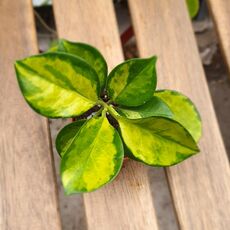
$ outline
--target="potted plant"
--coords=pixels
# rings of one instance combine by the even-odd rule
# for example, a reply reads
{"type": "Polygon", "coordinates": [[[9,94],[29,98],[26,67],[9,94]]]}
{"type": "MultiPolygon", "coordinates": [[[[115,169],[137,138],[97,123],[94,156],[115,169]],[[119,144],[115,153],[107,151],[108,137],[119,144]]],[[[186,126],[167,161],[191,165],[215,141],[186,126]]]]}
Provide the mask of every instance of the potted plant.
{"type": "Polygon", "coordinates": [[[157,57],[131,59],[118,65],[108,74],[106,61],[97,49],[87,44],[70,42],[62,39],[45,53],[28,57],[15,63],[16,74],[21,91],[25,99],[32,108],[41,115],[51,118],[63,118],[72,117],[77,118],[75,122],[69,124],[62,129],[57,136],[56,147],[61,159],[60,166],[62,181],[66,194],[94,191],[114,179],[120,171],[125,156],[151,166],[172,166],[199,152],[197,143],[201,135],[201,122],[199,113],[190,99],[178,92],[170,90],[156,90],[157,81],[156,66],[157,57]],[[85,119],[77,119],[89,110],[93,113],[85,119]]]}

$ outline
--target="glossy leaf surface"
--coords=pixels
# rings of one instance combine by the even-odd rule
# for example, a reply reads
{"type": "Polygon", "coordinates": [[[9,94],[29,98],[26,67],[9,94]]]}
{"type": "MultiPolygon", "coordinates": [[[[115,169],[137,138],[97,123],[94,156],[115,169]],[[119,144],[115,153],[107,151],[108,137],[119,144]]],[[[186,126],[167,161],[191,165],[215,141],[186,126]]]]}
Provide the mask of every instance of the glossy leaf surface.
{"type": "Polygon", "coordinates": [[[18,79],[21,90],[25,98],[31,107],[41,114],[48,117],[68,117],[80,115],[95,105],[99,94],[99,81],[96,72],[84,61],[71,55],[60,53],[46,53],[41,55],[36,55],[16,62],[15,66],[18,79]]]}
{"type": "Polygon", "coordinates": [[[154,116],[163,116],[171,118],[173,116],[171,111],[166,103],[165,103],[160,99],[156,97],[154,97],[151,99],[143,105],[135,107],[117,107],[116,109],[119,114],[126,117],[130,119],[134,119],[143,118],[154,116]]]}
{"type": "Polygon", "coordinates": [[[56,148],[60,156],[62,157],[66,151],[68,147],[72,141],[73,139],[80,129],[85,122],[85,120],[81,120],[70,123],[63,128],[61,130],[58,134],[56,138],[56,148]]]}
{"type": "Polygon", "coordinates": [[[107,65],[105,60],[101,53],[95,48],[87,44],[81,43],[72,42],[62,39],[60,39],[55,46],[51,47],[49,51],[55,51],[64,52],[77,56],[81,58],[85,61],[95,70],[98,75],[100,83],[100,90],[104,89],[107,76],[107,65]]]}
{"type": "Polygon", "coordinates": [[[199,8],[199,0],[186,0],[187,5],[190,17],[193,18],[198,14],[199,8]]]}
{"type": "Polygon", "coordinates": [[[202,130],[201,123],[201,119],[199,114],[195,106],[189,98],[178,92],[170,90],[159,90],[161,91],[156,91],[154,95],[164,101],[169,107],[173,114],[173,119],[180,123],[183,126],[188,130],[195,140],[196,141],[198,141],[201,135],[202,130]]]}
{"type": "Polygon", "coordinates": [[[63,155],[61,166],[62,183],[63,183],[66,193],[69,194],[80,192],[87,192],[92,191],[100,187],[110,181],[116,176],[120,169],[123,161],[124,152],[122,142],[118,133],[109,123],[105,115],[98,118],[92,118],[83,125],[79,132],[77,130],[75,136],[63,155]]]}
{"type": "Polygon", "coordinates": [[[167,118],[159,117],[153,117],[149,118],[145,118],[141,119],[133,120],[122,118],[118,119],[119,124],[122,137],[127,147],[135,158],[149,165],[156,166],[168,166],[176,164],[182,161],[191,156],[199,151],[199,150],[195,142],[189,133],[181,125],[174,121],[167,118]]]}
{"type": "Polygon", "coordinates": [[[151,99],[156,87],[156,68],[155,70],[156,57],[152,57],[147,59],[131,59],[115,67],[109,75],[108,80],[107,88],[109,97],[112,101],[120,105],[127,106],[138,106],[143,104],[151,99]]]}

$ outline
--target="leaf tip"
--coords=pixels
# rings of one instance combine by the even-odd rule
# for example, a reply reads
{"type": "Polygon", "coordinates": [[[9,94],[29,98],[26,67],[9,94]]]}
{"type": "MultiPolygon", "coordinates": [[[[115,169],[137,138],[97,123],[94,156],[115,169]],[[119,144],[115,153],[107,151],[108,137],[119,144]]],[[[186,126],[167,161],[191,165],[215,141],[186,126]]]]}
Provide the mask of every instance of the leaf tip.
{"type": "Polygon", "coordinates": [[[17,79],[19,76],[19,69],[21,66],[22,60],[16,60],[14,63],[14,67],[16,74],[17,79]]]}
{"type": "Polygon", "coordinates": [[[20,66],[21,60],[15,60],[14,65],[14,66],[16,69],[19,64],[20,66]]]}
{"type": "Polygon", "coordinates": [[[155,65],[158,59],[159,58],[155,55],[151,56],[147,59],[151,62],[152,62],[153,65],[155,65]]]}

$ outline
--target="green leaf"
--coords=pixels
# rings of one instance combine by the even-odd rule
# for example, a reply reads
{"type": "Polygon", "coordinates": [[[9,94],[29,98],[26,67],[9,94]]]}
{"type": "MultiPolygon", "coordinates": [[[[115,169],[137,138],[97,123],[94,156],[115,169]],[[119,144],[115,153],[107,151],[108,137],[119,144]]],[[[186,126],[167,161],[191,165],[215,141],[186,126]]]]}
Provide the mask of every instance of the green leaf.
{"type": "Polygon", "coordinates": [[[154,117],[132,120],[120,117],[118,120],[120,128],[121,133],[125,144],[135,158],[149,165],[156,166],[168,166],[176,164],[182,161],[191,156],[199,151],[198,147],[193,139],[186,129],[178,123],[170,119],[161,117],[154,117]]]}
{"type": "Polygon", "coordinates": [[[51,53],[44,53],[46,54],[32,56],[23,60],[17,61],[15,65],[18,81],[22,92],[26,100],[32,108],[42,115],[49,117],[71,117],[80,115],[93,107],[98,99],[99,91],[99,81],[96,72],[84,61],[71,55],[60,53],[51,53]]]}
{"type": "Polygon", "coordinates": [[[187,5],[190,17],[193,18],[196,16],[199,10],[199,0],[186,0],[187,5]]]}
{"type": "Polygon", "coordinates": [[[55,46],[51,47],[49,51],[55,51],[64,52],[77,56],[81,58],[85,61],[95,70],[98,75],[100,83],[100,87],[101,91],[104,89],[107,76],[107,72],[108,70],[106,62],[104,58],[100,52],[96,49],[88,44],[72,42],[62,39],[60,39],[55,46]]]}
{"type": "Polygon", "coordinates": [[[56,138],[56,147],[57,151],[62,158],[63,156],[74,137],[78,132],[82,126],[85,122],[85,120],[79,120],[75,122],[73,122],[67,125],[63,128],[61,130],[58,134],[56,138]]]}
{"type": "Polygon", "coordinates": [[[138,106],[143,104],[151,99],[156,87],[156,68],[155,70],[156,57],[152,57],[147,59],[131,59],[115,67],[109,75],[108,78],[108,82],[107,86],[109,98],[114,102],[120,105],[127,106],[138,106]]]}
{"type": "Polygon", "coordinates": [[[162,116],[171,118],[173,115],[167,104],[157,97],[152,97],[150,100],[143,105],[135,107],[117,107],[116,109],[119,114],[126,117],[130,119],[134,119],[143,118],[154,116],[162,116]]]}
{"type": "Polygon", "coordinates": [[[172,119],[176,120],[178,122],[187,129],[194,139],[197,142],[201,136],[202,131],[201,120],[199,113],[195,106],[189,98],[185,96],[178,92],[170,90],[159,90],[161,91],[156,91],[154,95],[164,101],[169,107],[173,114],[173,115],[172,119]]]}
{"type": "Polygon", "coordinates": [[[89,120],[82,126],[80,130],[76,130],[76,134],[71,143],[63,154],[63,157],[61,163],[61,171],[62,181],[66,194],[71,194],[81,192],[89,192],[98,188],[111,181],[119,172],[123,162],[124,152],[122,142],[118,133],[109,123],[104,113],[101,117],[95,117],[89,120]]]}

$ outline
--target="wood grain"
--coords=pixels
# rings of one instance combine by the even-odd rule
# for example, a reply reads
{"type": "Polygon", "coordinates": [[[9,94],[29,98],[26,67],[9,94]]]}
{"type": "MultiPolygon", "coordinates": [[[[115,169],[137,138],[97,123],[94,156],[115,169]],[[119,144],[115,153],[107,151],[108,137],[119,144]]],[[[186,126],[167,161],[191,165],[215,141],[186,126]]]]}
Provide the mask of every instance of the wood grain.
{"type": "Polygon", "coordinates": [[[68,38],[69,40],[86,42],[98,48],[103,54],[108,64],[110,69],[112,68],[123,60],[122,48],[121,47],[115,15],[111,1],[97,0],[96,1],[90,0],[85,1],[83,0],[69,0],[67,5],[65,2],[60,0],[56,0],[54,3],[54,11],[57,28],[58,33],[60,38],[68,38]]]}
{"type": "MultiPolygon", "coordinates": [[[[84,196],[85,206],[88,225],[89,229],[97,230],[98,229],[103,230],[138,229],[158,229],[155,214],[153,207],[147,174],[147,168],[139,164],[129,161],[125,165],[118,177],[112,183],[97,191],[84,196]]],[[[112,1],[104,0],[89,0],[85,1],[81,0],[70,0],[67,5],[61,0],[54,0],[54,7],[55,17],[59,36],[67,39],[89,43],[100,49],[108,62],[110,69],[122,61],[123,57],[112,1]]]]}
{"type": "Polygon", "coordinates": [[[181,229],[190,230],[220,230],[229,229],[230,223],[230,173],[228,161],[217,122],[204,73],[200,60],[191,25],[184,0],[146,0],[144,5],[142,0],[130,0],[129,3],[130,8],[140,55],[144,57],[150,56],[154,54],[158,55],[158,88],[169,88],[178,90],[189,96],[195,103],[200,111],[203,122],[203,135],[199,145],[201,149],[201,153],[178,165],[167,169],[168,177],[181,229]]]}
{"type": "Polygon", "coordinates": [[[0,230],[29,230],[60,229],[60,222],[58,210],[56,188],[54,178],[52,152],[51,154],[47,120],[38,115],[29,108],[22,96],[19,90],[13,65],[14,61],[28,55],[37,53],[37,45],[32,7],[30,0],[20,0],[14,1],[0,0],[0,78],[1,82],[0,97],[0,128],[1,126],[0,138],[0,230]]]}
{"type": "Polygon", "coordinates": [[[215,23],[217,32],[220,39],[220,43],[222,50],[222,54],[223,52],[226,61],[229,72],[230,72],[230,1],[228,0],[216,1],[218,0],[208,0],[207,3],[208,1],[209,8],[213,17],[214,23],[215,23]]]}

